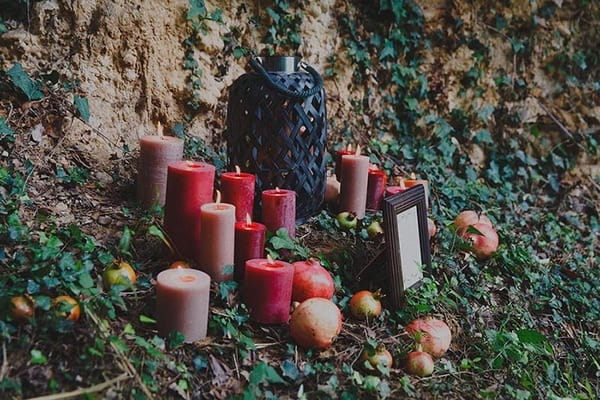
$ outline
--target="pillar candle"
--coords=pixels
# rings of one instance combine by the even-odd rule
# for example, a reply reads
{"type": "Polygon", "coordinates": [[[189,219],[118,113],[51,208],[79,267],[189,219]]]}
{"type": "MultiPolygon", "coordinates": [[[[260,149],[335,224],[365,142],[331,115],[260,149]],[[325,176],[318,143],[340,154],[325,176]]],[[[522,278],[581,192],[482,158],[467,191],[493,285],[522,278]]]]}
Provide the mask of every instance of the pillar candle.
{"type": "Polygon", "coordinates": [[[197,256],[197,247],[200,241],[201,226],[200,215],[201,206],[212,201],[215,171],[215,167],[205,163],[189,161],[180,161],[169,164],[168,168],[167,189],[165,212],[165,229],[174,246],[183,257],[193,258],[197,256]]]}
{"type": "Polygon", "coordinates": [[[428,182],[429,181],[425,180],[416,179],[416,177],[414,173],[411,174],[411,179],[405,179],[404,182],[405,186],[408,188],[415,186],[420,184],[424,186],[426,204],[429,205],[429,189],[428,182]]]}
{"type": "Polygon", "coordinates": [[[237,172],[226,172],[221,175],[221,184],[222,202],[232,204],[236,207],[236,221],[245,221],[246,215],[250,215],[251,218],[253,214],[255,187],[255,175],[239,171],[239,167],[236,167],[237,172]]]}
{"type": "Polygon", "coordinates": [[[262,212],[263,222],[268,230],[274,232],[283,227],[287,229],[288,233],[291,238],[295,237],[296,194],[295,191],[276,188],[271,190],[266,190],[262,192],[262,212]]]}
{"type": "MultiPolygon", "coordinates": [[[[142,207],[146,208],[150,208],[155,205],[163,206],[165,204],[167,177],[167,167],[169,163],[181,160],[183,156],[183,148],[184,142],[180,138],[160,135],[143,136],[140,140],[140,152],[138,168],[137,196],[138,200],[142,207]]],[[[159,124],[159,134],[162,129],[159,124]]]]}
{"type": "Polygon", "coordinates": [[[342,160],[343,155],[351,155],[355,153],[356,152],[351,150],[351,145],[349,144],[346,149],[338,150],[336,154],[336,158],[335,171],[336,178],[339,182],[341,180],[342,172],[341,174],[342,160]]]}
{"type": "Polygon", "coordinates": [[[385,192],[385,197],[388,197],[393,195],[404,191],[408,189],[408,187],[404,184],[404,180],[401,180],[399,186],[390,186],[386,187],[385,192]]]}
{"type": "Polygon", "coordinates": [[[156,298],[157,324],[160,335],[166,337],[173,331],[181,332],[184,336],[187,343],[206,338],[209,310],[210,278],[206,273],[192,269],[167,269],[157,275],[156,298]]]}
{"type": "Polygon", "coordinates": [[[216,203],[211,203],[205,204],[200,208],[201,224],[201,238],[198,244],[200,248],[200,253],[196,261],[200,269],[209,274],[213,280],[219,282],[231,279],[233,275],[234,261],[235,221],[235,206],[217,201],[216,203]]]}
{"type": "Polygon", "coordinates": [[[367,196],[366,204],[366,208],[372,210],[380,210],[381,208],[383,195],[386,187],[387,177],[386,173],[380,169],[371,168],[368,173],[367,196]]]}
{"type": "Polygon", "coordinates": [[[342,156],[342,175],[340,191],[340,199],[339,204],[340,211],[347,211],[355,213],[359,219],[365,216],[367,192],[369,162],[369,157],[360,155],[360,148],[357,148],[356,154],[352,155],[346,155],[342,156]]]}
{"type": "Polygon", "coordinates": [[[285,323],[289,320],[291,301],[294,269],[292,265],[283,261],[266,259],[254,259],[246,261],[243,291],[246,305],[248,306],[250,318],[257,322],[270,324],[285,323]]]}
{"type": "Polygon", "coordinates": [[[246,260],[260,258],[264,257],[265,235],[266,228],[263,224],[251,221],[250,216],[247,214],[247,220],[235,222],[235,240],[234,263],[235,266],[234,277],[237,282],[243,281],[245,269],[246,260]]]}

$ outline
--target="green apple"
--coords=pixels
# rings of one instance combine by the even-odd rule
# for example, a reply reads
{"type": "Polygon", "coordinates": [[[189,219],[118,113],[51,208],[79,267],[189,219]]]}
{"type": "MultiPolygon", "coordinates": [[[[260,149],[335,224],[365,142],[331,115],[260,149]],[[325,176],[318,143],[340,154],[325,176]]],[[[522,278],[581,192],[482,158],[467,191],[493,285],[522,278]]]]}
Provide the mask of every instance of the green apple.
{"type": "Polygon", "coordinates": [[[358,222],[358,219],[355,213],[346,211],[339,213],[336,218],[339,224],[342,229],[349,230],[356,227],[358,222]]]}

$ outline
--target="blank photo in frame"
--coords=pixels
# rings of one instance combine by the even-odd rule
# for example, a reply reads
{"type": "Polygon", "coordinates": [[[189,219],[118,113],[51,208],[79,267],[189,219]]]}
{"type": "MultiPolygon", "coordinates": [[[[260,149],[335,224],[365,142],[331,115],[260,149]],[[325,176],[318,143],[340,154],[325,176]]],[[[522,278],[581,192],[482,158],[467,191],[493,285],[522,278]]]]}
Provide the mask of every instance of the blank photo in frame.
{"type": "Polygon", "coordinates": [[[390,282],[389,294],[391,302],[396,307],[400,307],[405,290],[420,285],[423,277],[423,268],[431,266],[425,190],[423,185],[417,185],[404,191],[384,199],[384,218],[387,262],[390,282]]]}

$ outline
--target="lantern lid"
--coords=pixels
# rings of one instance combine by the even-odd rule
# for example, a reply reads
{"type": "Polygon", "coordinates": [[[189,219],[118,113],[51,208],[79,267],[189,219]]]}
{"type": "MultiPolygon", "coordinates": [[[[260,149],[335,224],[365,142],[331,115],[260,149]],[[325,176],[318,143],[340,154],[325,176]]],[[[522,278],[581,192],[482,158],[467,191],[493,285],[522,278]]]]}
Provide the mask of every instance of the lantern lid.
{"type": "Polygon", "coordinates": [[[297,56],[264,56],[258,58],[266,70],[272,72],[281,72],[290,73],[298,71],[298,65],[300,61],[301,57],[297,56]]]}

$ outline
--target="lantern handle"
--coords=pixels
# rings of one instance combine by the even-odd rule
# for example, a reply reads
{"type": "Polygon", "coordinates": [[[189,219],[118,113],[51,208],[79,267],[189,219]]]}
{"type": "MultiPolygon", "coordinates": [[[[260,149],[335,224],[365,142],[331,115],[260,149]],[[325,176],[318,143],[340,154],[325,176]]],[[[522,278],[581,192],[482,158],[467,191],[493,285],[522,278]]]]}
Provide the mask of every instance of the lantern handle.
{"type": "Polygon", "coordinates": [[[314,81],[314,85],[312,88],[300,91],[295,90],[291,90],[273,80],[272,76],[268,72],[264,67],[258,57],[251,57],[249,63],[253,70],[259,74],[270,88],[288,97],[296,99],[303,99],[307,97],[312,96],[319,92],[323,87],[323,81],[321,76],[314,68],[302,61],[298,63],[298,67],[305,69],[312,77],[314,81]]]}

